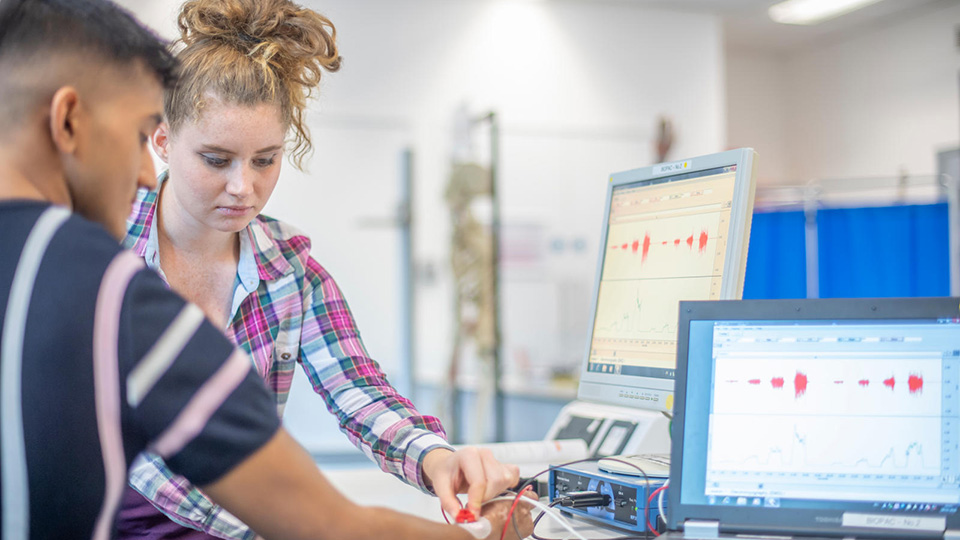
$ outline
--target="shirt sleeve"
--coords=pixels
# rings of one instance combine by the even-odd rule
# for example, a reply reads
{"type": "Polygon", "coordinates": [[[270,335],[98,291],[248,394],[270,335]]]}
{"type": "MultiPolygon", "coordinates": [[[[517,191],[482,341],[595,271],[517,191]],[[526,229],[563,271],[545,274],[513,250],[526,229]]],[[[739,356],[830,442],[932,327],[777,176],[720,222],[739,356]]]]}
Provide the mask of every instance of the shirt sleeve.
{"type": "Polygon", "coordinates": [[[299,360],[314,389],[324,400],[328,409],[337,417],[341,429],[355,446],[387,472],[428,493],[422,474],[423,459],[429,451],[438,448],[450,448],[440,421],[436,417],[421,415],[409,400],[400,395],[390,384],[377,363],[367,354],[347,304],[332,277],[314,259],[308,258],[304,289],[304,311],[299,360]]]}
{"type": "Polygon", "coordinates": [[[214,503],[184,477],[173,473],[160,456],[150,452],[146,452],[137,457],[130,470],[129,481],[131,486],[171,520],[183,526],[204,532],[217,538],[230,539],[252,540],[257,537],[254,532],[238,518],[214,503]]]}
{"type": "Polygon", "coordinates": [[[129,420],[125,430],[142,438],[147,448],[165,459],[171,470],[184,476],[195,484],[204,485],[216,481],[265,444],[280,426],[270,394],[254,371],[246,354],[238,350],[211,324],[207,322],[199,308],[184,301],[169,290],[158,276],[150,271],[141,271],[133,277],[124,296],[120,332],[122,396],[129,420]]]}

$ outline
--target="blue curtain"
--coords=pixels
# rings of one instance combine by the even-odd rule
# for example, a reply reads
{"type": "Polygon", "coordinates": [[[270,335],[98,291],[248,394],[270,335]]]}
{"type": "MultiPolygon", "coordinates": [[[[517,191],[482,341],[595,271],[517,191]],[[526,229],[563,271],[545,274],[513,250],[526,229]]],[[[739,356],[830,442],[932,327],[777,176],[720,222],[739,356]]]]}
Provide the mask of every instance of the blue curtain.
{"type": "MultiPolygon", "coordinates": [[[[939,204],[866,208],[822,209],[817,211],[818,271],[820,297],[908,297],[949,295],[949,277],[948,208],[946,203],[939,204]]],[[[806,285],[804,230],[805,219],[802,211],[756,213],[753,218],[743,298],[802,298],[807,296],[806,285]]]]}
{"type": "Polygon", "coordinates": [[[821,297],[892,297],[947,296],[950,292],[948,227],[948,208],[946,202],[942,204],[844,209],[826,209],[818,211],[819,279],[821,297]]]}
{"type": "Polygon", "coordinates": [[[805,219],[803,211],[786,211],[782,212],[758,212],[753,215],[743,295],[744,299],[771,298],[806,298],[806,265],[804,227],[805,219]]]}

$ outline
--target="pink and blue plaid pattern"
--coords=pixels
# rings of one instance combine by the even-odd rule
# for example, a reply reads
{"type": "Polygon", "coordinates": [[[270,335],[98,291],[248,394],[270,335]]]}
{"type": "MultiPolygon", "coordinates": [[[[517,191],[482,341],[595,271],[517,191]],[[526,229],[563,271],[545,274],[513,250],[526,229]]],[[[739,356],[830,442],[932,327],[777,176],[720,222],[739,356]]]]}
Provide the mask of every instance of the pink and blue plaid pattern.
{"type": "MultiPolygon", "coordinates": [[[[241,262],[238,271],[238,304],[225,334],[250,355],[256,368],[275,397],[278,413],[282,416],[297,363],[301,365],[315,391],[321,396],[351,442],[387,472],[425,491],[421,468],[425,453],[438,447],[448,447],[439,419],[422,415],[390,385],[378,364],[367,355],[347,304],[332,277],[310,256],[310,239],[287,225],[261,214],[241,232],[241,262]],[[256,272],[243,272],[255,266],[256,272]]],[[[183,478],[173,474],[158,456],[147,454],[138,458],[131,470],[131,485],[174,521],[222,538],[254,538],[254,534],[233,516],[217,506],[183,478]]],[[[167,175],[163,174],[156,191],[140,193],[130,218],[124,246],[145,258],[149,267],[159,270],[154,223],[158,193],[167,175]]]]}

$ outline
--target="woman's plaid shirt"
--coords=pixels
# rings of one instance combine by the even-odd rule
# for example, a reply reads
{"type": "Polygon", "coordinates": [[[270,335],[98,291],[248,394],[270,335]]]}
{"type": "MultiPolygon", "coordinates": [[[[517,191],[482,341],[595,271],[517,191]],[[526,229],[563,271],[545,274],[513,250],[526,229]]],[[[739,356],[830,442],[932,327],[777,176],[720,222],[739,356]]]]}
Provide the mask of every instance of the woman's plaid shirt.
{"type": "MultiPolygon", "coordinates": [[[[225,332],[230,339],[248,353],[260,375],[275,396],[278,415],[282,415],[297,364],[301,366],[315,391],[323,398],[329,411],[337,417],[342,431],[365,454],[379,464],[382,469],[425,491],[421,471],[422,459],[429,450],[447,445],[439,419],[422,415],[390,385],[378,364],[368,356],[347,304],[333,279],[310,255],[310,239],[288,225],[261,214],[240,233],[241,252],[231,322],[225,332]]],[[[225,538],[253,538],[254,534],[236,518],[214,504],[182,477],[174,475],[158,456],[145,454],[133,464],[130,484],[176,522],[225,538]]],[[[147,265],[161,274],[155,221],[157,196],[165,178],[161,177],[156,191],[141,191],[128,222],[128,233],[123,245],[145,258],[147,265]]]]}

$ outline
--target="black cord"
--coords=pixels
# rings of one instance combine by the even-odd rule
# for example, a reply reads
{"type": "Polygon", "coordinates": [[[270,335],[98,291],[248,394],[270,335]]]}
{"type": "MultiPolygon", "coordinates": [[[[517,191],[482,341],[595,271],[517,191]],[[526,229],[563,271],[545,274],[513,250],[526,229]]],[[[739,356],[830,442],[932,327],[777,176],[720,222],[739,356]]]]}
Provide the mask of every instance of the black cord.
{"type": "MultiPolygon", "coordinates": [[[[531,534],[531,538],[535,540],[556,540],[554,539],[550,539],[538,536],[535,532],[537,526],[539,522],[546,514],[545,510],[539,515],[535,519],[533,523],[533,529],[531,534]]],[[[559,501],[555,501],[547,506],[553,508],[559,501]]],[[[519,532],[518,535],[519,538],[519,532]]]]}
{"type": "MultiPolygon", "coordinates": [[[[592,457],[550,466],[546,469],[537,473],[518,486],[518,493],[535,482],[537,478],[555,469],[581,463],[598,461],[601,459],[605,459],[629,466],[640,472],[644,479],[646,486],[646,493],[649,494],[651,491],[650,479],[643,469],[636,464],[628,461],[612,457],[602,458],[596,457],[592,457]]],[[[623,536],[599,539],[597,540],[650,540],[650,533],[648,522],[647,509],[648,505],[646,501],[648,495],[644,495],[644,515],[642,515],[644,531],[643,536],[623,536]]],[[[534,521],[533,526],[533,532],[530,536],[536,540],[558,540],[538,536],[535,531],[537,525],[546,512],[542,512],[534,521]]],[[[511,520],[518,537],[522,537],[521,536],[515,521],[515,516],[511,516],[511,520]]],[[[549,506],[553,508],[559,501],[550,504],[549,506]]]]}

